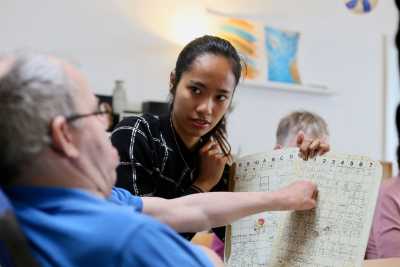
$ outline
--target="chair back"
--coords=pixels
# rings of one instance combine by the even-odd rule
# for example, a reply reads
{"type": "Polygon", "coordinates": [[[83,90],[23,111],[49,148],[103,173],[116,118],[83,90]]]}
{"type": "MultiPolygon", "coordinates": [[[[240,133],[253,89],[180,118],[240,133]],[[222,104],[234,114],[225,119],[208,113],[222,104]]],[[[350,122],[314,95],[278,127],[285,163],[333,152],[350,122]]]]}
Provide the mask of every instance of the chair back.
{"type": "Polygon", "coordinates": [[[20,228],[14,213],[13,208],[10,202],[5,194],[0,187],[0,266],[5,267],[14,267],[39,266],[32,256],[26,239],[20,228]]]}

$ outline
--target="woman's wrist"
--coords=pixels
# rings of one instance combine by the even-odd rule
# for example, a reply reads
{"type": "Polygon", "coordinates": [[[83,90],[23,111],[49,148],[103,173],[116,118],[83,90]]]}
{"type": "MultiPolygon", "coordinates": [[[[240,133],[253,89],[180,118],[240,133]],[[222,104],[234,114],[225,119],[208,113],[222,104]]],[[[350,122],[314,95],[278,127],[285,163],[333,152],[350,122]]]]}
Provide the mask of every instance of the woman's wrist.
{"type": "Polygon", "coordinates": [[[204,179],[198,178],[192,185],[192,187],[200,189],[203,192],[207,192],[211,190],[215,185],[204,179]]]}
{"type": "Polygon", "coordinates": [[[191,189],[198,193],[203,193],[206,192],[202,189],[204,188],[201,188],[198,186],[194,184],[192,184],[191,187],[191,189]]]}

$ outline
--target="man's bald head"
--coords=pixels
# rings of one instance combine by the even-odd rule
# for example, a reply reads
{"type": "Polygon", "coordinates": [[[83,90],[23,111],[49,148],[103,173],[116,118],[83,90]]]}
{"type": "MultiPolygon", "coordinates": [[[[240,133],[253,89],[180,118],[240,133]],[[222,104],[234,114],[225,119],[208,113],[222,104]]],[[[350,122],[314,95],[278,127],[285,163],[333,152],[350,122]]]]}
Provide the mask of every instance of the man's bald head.
{"type": "Polygon", "coordinates": [[[316,114],[308,111],[301,110],[299,111],[295,111],[290,113],[281,119],[278,125],[276,136],[277,141],[276,142],[276,147],[292,147],[296,146],[296,140],[297,134],[301,131],[309,138],[314,139],[319,138],[326,142],[329,136],[329,133],[327,124],[323,118],[316,114]]]}
{"type": "Polygon", "coordinates": [[[0,78],[6,74],[11,68],[15,62],[15,57],[13,56],[0,56],[0,78]]]}

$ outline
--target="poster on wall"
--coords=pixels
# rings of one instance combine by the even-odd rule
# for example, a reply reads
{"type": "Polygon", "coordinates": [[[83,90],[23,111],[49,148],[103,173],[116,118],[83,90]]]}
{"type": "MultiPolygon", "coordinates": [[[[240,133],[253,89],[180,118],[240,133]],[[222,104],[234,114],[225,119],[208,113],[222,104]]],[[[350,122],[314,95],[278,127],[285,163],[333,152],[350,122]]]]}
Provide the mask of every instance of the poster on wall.
{"type": "Polygon", "coordinates": [[[237,50],[245,63],[242,75],[247,83],[260,84],[267,82],[276,82],[294,84],[301,84],[300,73],[298,65],[298,57],[297,53],[300,39],[300,33],[298,32],[284,30],[264,25],[260,23],[248,20],[228,17],[218,18],[214,32],[218,36],[231,42],[237,50]]]}
{"type": "Polygon", "coordinates": [[[254,81],[261,80],[261,76],[263,72],[262,64],[261,51],[258,42],[260,41],[261,37],[259,26],[252,22],[246,20],[233,18],[223,18],[218,24],[216,35],[229,41],[238,51],[245,63],[245,67],[243,69],[242,76],[248,81],[254,81]]]}
{"type": "Polygon", "coordinates": [[[297,55],[300,33],[296,32],[286,31],[267,26],[265,28],[265,45],[267,66],[267,77],[269,81],[276,82],[299,84],[301,83],[298,65],[297,62],[297,55]]]}
{"type": "Polygon", "coordinates": [[[299,52],[299,48],[301,44],[301,33],[297,31],[292,31],[266,25],[255,20],[226,16],[215,14],[211,14],[211,18],[214,22],[210,33],[230,41],[232,45],[236,48],[244,62],[242,74],[243,79],[242,84],[248,85],[276,90],[284,90],[328,94],[333,93],[326,86],[315,84],[304,84],[301,78],[301,70],[300,65],[304,65],[304,58],[300,57],[299,52]]]}

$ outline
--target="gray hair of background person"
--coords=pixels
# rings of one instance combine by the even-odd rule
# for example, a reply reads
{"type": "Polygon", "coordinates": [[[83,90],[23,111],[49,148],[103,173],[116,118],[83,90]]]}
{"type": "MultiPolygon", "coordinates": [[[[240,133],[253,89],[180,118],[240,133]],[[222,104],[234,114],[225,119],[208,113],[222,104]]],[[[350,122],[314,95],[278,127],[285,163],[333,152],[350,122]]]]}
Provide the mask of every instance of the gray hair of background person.
{"type": "Polygon", "coordinates": [[[0,184],[7,184],[12,178],[17,177],[20,173],[21,167],[33,162],[36,156],[47,147],[51,146],[50,128],[49,128],[51,121],[55,116],[60,115],[68,116],[75,112],[76,107],[72,97],[72,83],[66,75],[63,67],[60,63],[43,55],[17,54],[12,56],[13,60],[9,69],[0,78],[0,172],[2,176],[0,179],[0,184]]]}
{"type": "Polygon", "coordinates": [[[319,138],[328,137],[329,133],[327,124],[323,118],[316,114],[311,112],[305,111],[294,111],[289,114],[281,119],[278,125],[277,132],[276,131],[277,144],[284,146],[287,146],[289,142],[299,131],[303,131],[310,138],[319,138]]]}

